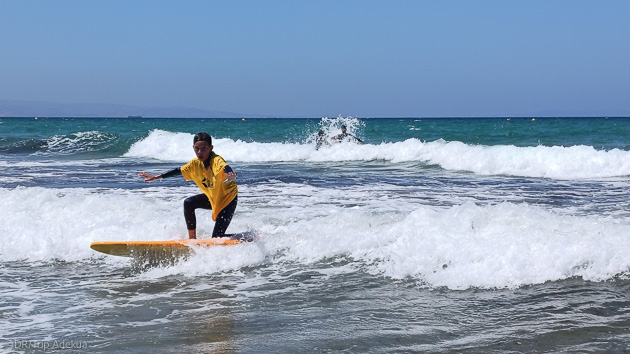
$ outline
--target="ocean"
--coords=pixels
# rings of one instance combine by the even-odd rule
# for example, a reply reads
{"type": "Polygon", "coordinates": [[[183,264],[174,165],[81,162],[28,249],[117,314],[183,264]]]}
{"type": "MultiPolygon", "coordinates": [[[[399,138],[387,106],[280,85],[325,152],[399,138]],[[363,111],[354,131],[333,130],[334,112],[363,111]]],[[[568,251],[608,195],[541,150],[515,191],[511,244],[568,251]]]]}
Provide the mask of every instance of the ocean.
{"type": "MultiPolygon", "coordinates": [[[[357,353],[458,352],[630,352],[630,118],[413,118],[363,119],[341,116],[307,119],[0,118],[0,352],[48,352],[53,351],[123,353],[225,353],[340,352],[357,353]],[[194,159],[192,136],[201,130],[212,134],[214,149],[238,174],[239,202],[228,232],[254,232],[254,242],[195,251],[191,257],[155,267],[125,258],[96,253],[88,247],[92,241],[165,240],[187,237],[182,205],[184,198],[200,193],[194,184],[178,177],[146,183],[136,175],[140,172],[159,174],[194,159]],[[316,135],[321,129],[327,141],[341,132],[341,124],[364,142],[326,143],[316,150],[316,135]]],[[[209,238],[214,224],[209,211],[197,210],[199,235],[209,238]]]]}

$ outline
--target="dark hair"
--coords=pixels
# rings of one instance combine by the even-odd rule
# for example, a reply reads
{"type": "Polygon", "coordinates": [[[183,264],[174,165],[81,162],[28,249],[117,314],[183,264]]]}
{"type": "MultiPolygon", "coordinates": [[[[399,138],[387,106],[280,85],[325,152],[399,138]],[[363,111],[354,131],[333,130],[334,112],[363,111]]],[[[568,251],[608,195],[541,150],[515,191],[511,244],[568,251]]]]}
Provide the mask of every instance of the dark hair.
{"type": "Polygon", "coordinates": [[[204,132],[200,132],[194,136],[194,139],[193,144],[199,141],[205,141],[209,144],[207,145],[212,145],[212,139],[210,135],[204,132]]]}

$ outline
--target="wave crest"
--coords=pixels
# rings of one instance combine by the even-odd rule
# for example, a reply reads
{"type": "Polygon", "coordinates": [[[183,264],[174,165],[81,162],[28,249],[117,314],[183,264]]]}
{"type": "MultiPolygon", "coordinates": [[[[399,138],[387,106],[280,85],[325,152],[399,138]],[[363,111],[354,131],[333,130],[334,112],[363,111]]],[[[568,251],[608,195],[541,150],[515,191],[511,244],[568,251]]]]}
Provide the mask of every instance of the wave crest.
{"type": "MultiPolygon", "coordinates": [[[[226,139],[217,139],[213,141],[214,151],[221,155],[229,162],[331,162],[360,161],[418,162],[428,165],[437,165],[446,170],[470,172],[481,175],[504,175],[526,177],[561,179],[583,179],[617,177],[630,175],[630,152],[618,149],[600,150],[584,145],[567,147],[553,146],[518,147],[511,145],[486,146],[480,145],[471,145],[460,142],[439,140],[431,142],[424,142],[413,138],[400,142],[359,145],[347,142],[326,146],[316,151],[314,142],[300,143],[265,143],[226,139]]],[[[166,161],[185,162],[193,158],[192,144],[193,134],[154,130],[146,138],[134,143],[124,156],[134,158],[147,158],[166,161]]]]}
{"type": "Polygon", "coordinates": [[[67,155],[104,150],[110,146],[118,137],[114,134],[101,132],[99,131],[88,131],[86,132],[79,132],[66,135],[56,135],[42,141],[38,151],[33,154],[35,155],[67,155]]]}

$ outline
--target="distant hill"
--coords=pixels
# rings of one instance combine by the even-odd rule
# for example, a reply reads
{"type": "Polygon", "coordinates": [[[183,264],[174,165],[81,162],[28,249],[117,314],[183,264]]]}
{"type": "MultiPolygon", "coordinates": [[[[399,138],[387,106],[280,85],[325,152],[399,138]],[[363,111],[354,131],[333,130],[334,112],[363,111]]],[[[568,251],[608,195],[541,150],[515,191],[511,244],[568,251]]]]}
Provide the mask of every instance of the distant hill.
{"type": "Polygon", "coordinates": [[[182,107],[140,107],[128,105],[106,104],[94,104],[90,103],[80,104],[70,104],[35,101],[0,100],[0,117],[117,117],[140,116],[150,118],[262,118],[269,118],[273,116],[208,110],[196,108],[182,107]]]}

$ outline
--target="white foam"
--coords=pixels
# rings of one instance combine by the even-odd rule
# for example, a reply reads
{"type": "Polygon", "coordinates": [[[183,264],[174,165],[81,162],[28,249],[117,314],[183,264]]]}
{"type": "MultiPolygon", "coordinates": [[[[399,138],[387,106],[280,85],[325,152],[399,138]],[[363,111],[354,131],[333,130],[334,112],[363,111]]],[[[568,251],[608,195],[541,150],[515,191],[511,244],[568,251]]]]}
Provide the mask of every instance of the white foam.
{"type": "Polygon", "coordinates": [[[282,250],[283,261],[313,262],[332,257],[351,257],[363,264],[368,271],[398,279],[411,277],[431,286],[444,286],[456,289],[472,287],[512,287],[580,276],[588,280],[605,280],[630,269],[630,240],[626,236],[630,231],[630,224],[625,220],[565,215],[552,211],[522,204],[505,203],[483,207],[468,203],[447,209],[419,206],[409,214],[387,214],[332,208],[327,216],[309,220],[299,220],[274,230],[278,236],[269,240],[269,246],[282,250]]]}
{"type": "Polygon", "coordinates": [[[427,162],[438,164],[445,169],[470,171],[482,175],[507,175],[564,179],[604,178],[630,175],[630,152],[617,149],[607,150],[597,150],[590,146],[575,146],[567,147],[555,146],[551,147],[543,146],[532,147],[467,145],[460,142],[450,142],[438,141],[426,144],[426,154],[427,162]]]}
{"type": "Polygon", "coordinates": [[[626,236],[630,230],[630,224],[625,220],[564,215],[531,206],[505,203],[483,207],[471,203],[442,210],[437,210],[425,207],[419,208],[384,234],[391,240],[381,247],[368,247],[354,252],[355,257],[373,260],[372,270],[395,278],[415,277],[432,286],[445,286],[452,289],[463,289],[471,287],[494,288],[515,287],[527,284],[536,284],[578,276],[587,280],[600,281],[611,278],[630,269],[630,240],[626,236]]]}
{"type": "Polygon", "coordinates": [[[122,190],[111,190],[105,193],[95,193],[90,189],[68,189],[24,188],[20,187],[15,189],[0,189],[0,197],[5,205],[0,212],[0,258],[4,261],[18,260],[43,261],[56,259],[67,261],[83,260],[96,255],[89,247],[90,242],[101,240],[165,240],[184,236],[181,226],[183,216],[170,212],[181,205],[180,200],[174,199],[154,198],[150,193],[140,194],[122,190]]]}
{"type": "MultiPolygon", "coordinates": [[[[630,223],[626,218],[600,217],[574,215],[566,211],[513,203],[478,205],[468,202],[448,208],[425,205],[409,200],[394,202],[370,199],[371,188],[320,188],[298,184],[283,185],[283,193],[265,193],[279,186],[269,185],[243,186],[238,210],[230,227],[230,233],[254,229],[259,235],[255,243],[202,250],[188,260],[170,267],[156,268],[144,273],[142,277],[157,278],[172,274],[198,275],[215,274],[272,263],[280,269],[298,264],[313,264],[339,258],[350,260],[353,268],[395,279],[415,279],[420,284],[460,289],[473,287],[490,288],[509,288],[578,276],[595,281],[607,280],[630,269],[630,223]]],[[[90,242],[102,240],[165,240],[186,237],[181,202],[183,198],[196,192],[194,187],[158,187],[138,191],[116,190],[62,189],[28,188],[0,189],[4,206],[0,212],[0,261],[25,260],[35,262],[52,260],[83,261],[96,258],[113,263],[128,262],[123,258],[101,255],[89,249],[90,242]]],[[[199,212],[198,219],[200,235],[211,235],[213,225],[208,213],[199,212]]]]}
{"type": "MultiPolygon", "coordinates": [[[[352,262],[352,268],[395,279],[415,279],[420,285],[453,289],[482,288],[513,288],[530,284],[536,284],[579,276],[589,281],[603,281],[628,271],[630,267],[630,241],[626,236],[630,230],[630,224],[624,220],[604,219],[564,215],[531,206],[506,203],[482,207],[470,203],[445,209],[419,207],[408,215],[392,214],[382,215],[361,211],[330,207],[328,215],[312,218],[296,218],[292,212],[284,213],[290,222],[260,227],[262,235],[255,243],[227,248],[206,250],[178,266],[151,270],[150,278],[178,274],[193,276],[217,273],[273,262],[278,268],[291,267],[295,264],[310,264],[342,258],[352,262]]],[[[348,272],[347,266],[342,266],[341,272],[348,272]]]]}
{"type": "MultiPolygon", "coordinates": [[[[347,142],[324,147],[315,151],[314,144],[245,142],[240,140],[222,139],[215,139],[213,143],[215,152],[221,155],[229,162],[329,162],[385,160],[394,163],[416,161],[431,165],[438,165],[446,170],[467,171],[482,175],[504,175],[561,179],[582,179],[630,176],[630,152],[618,149],[606,150],[597,150],[590,146],[553,147],[541,146],[531,147],[470,145],[455,141],[449,142],[442,140],[427,143],[416,139],[409,139],[401,142],[359,145],[347,142]]],[[[194,157],[191,146],[192,134],[170,132],[155,130],[146,138],[135,143],[125,155],[126,157],[155,159],[169,161],[187,162],[194,157]]]]}
{"type": "Polygon", "coordinates": [[[146,158],[150,158],[168,161],[187,161],[195,157],[192,148],[193,135],[186,133],[174,133],[157,129],[151,132],[148,137],[134,143],[126,154],[124,154],[125,157],[146,158]]]}

